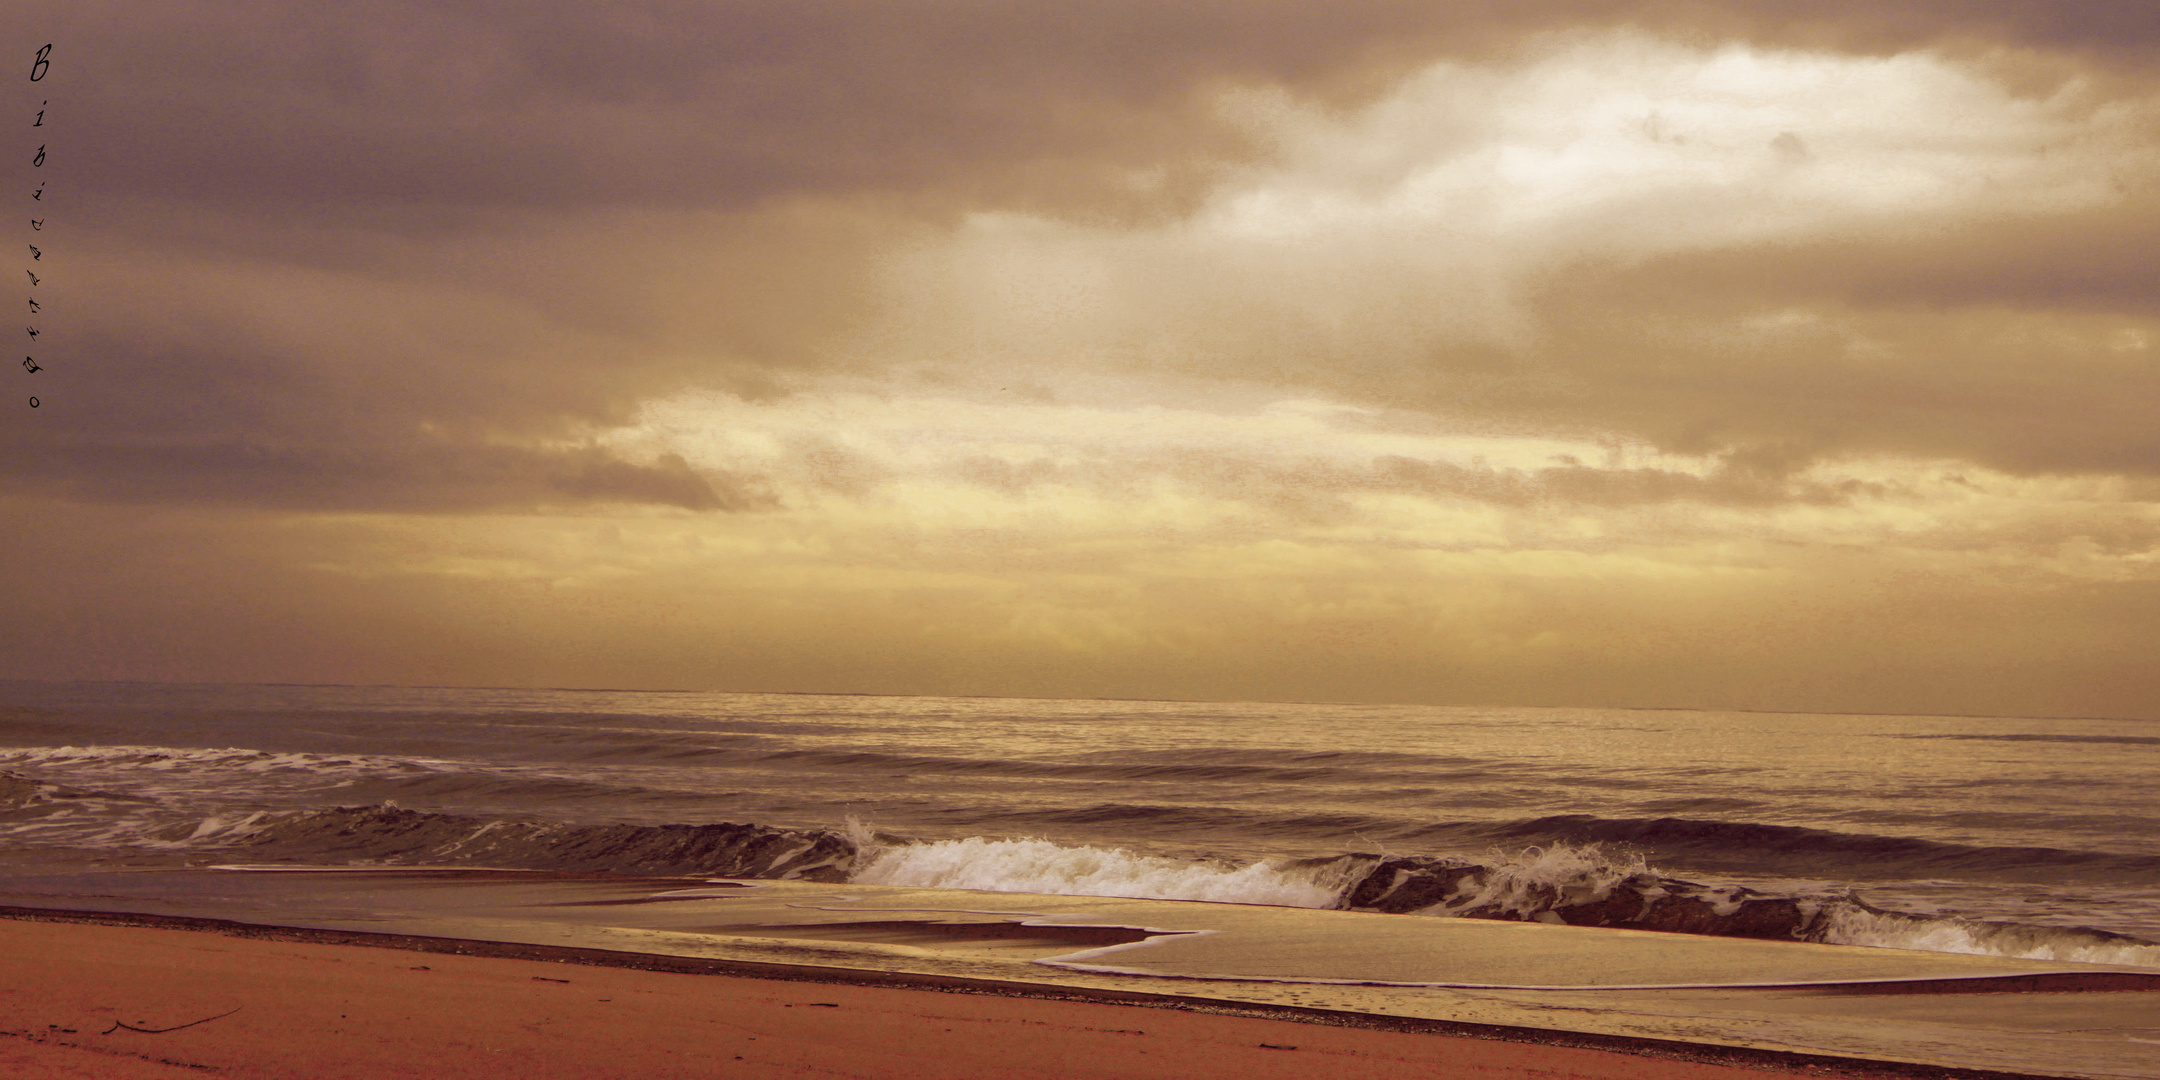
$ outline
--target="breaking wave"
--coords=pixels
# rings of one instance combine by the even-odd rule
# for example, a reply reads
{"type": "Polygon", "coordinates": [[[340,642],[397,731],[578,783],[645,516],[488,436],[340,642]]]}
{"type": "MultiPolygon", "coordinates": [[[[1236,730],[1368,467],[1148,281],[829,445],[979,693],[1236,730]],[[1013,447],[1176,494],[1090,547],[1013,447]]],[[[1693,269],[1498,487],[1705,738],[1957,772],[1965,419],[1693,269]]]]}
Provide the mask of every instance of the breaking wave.
{"type": "Polygon", "coordinates": [[[268,751],[238,748],[185,749],[168,747],[119,745],[115,746],[62,746],[0,749],[0,765],[111,768],[166,771],[216,770],[251,772],[295,771],[325,774],[347,771],[434,771],[450,767],[451,763],[415,758],[268,751]]]}
{"type": "Polygon", "coordinates": [[[2104,931],[1955,918],[1913,916],[1855,904],[1838,906],[1827,912],[1820,940],[1831,943],[2066,962],[2124,965],[2160,968],[2160,943],[2104,931]]]}
{"type": "Polygon", "coordinates": [[[1998,876],[2050,875],[2068,871],[2101,872],[2119,879],[2160,882],[2160,857],[2032,846],[2022,847],[1958,844],[1912,837],[1875,835],[1776,824],[1678,818],[1610,818],[1577,814],[1490,823],[1472,827],[1440,826],[1457,836],[1472,836],[1497,844],[1615,845],[1655,851],[1666,857],[1713,854],[1732,860],[1736,852],[1766,867],[1803,871],[1821,868],[1865,868],[1874,873],[1913,876],[1956,873],[1998,876]]]}
{"type": "Polygon", "coordinates": [[[790,829],[751,824],[603,825],[521,821],[409,810],[387,804],[206,819],[167,830],[155,843],[244,853],[251,861],[282,860],[316,864],[466,866],[619,874],[689,875],[1274,905],[1440,917],[1476,918],[1968,953],[2058,961],[2160,967],[2160,943],[2107,931],[1889,912],[1849,895],[1775,895],[1736,885],[1711,885],[1662,876],[1638,853],[1596,845],[1549,844],[1472,858],[1347,854],[1328,858],[1237,861],[1175,858],[1110,847],[977,837],[919,842],[871,831],[853,822],[844,830],[790,829]]]}
{"type": "Polygon", "coordinates": [[[237,821],[205,821],[186,841],[204,846],[249,850],[257,857],[328,864],[466,866],[638,875],[700,875],[836,882],[846,881],[858,850],[841,832],[723,823],[699,825],[586,825],[557,822],[531,822],[409,810],[387,804],[271,814],[259,813],[237,821]]]}
{"type": "Polygon", "coordinates": [[[865,848],[852,880],[856,883],[953,889],[1188,900],[1318,908],[1333,907],[1345,887],[1351,864],[1341,860],[1300,863],[1253,862],[1240,865],[1183,860],[1138,854],[1115,848],[1063,846],[1040,839],[999,840],[975,838],[865,848]]]}
{"type": "MultiPolygon", "coordinates": [[[[753,824],[587,824],[405,809],[391,804],[179,815],[149,799],[0,771],[0,832],[17,841],[100,844],[137,851],[216,853],[260,864],[460,866],[606,874],[727,877],[1273,905],[1439,917],[1476,918],[1870,946],[2160,968],[2160,942],[2100,930],[1889,911],[1847,894],[1783,895],[1663,876],[1632,846],[1555,841],[1465,857],[1349,853],[1325,858],[1240,860],[1174,858],[1113,847],[985,837],[922,841],[872,831],[852,822],[840,830],[785,828],[753,824]]],[[[426,770],[425,764],[241,751],[197,751],[190,765],[249,770],[426,770]]],[[[158,748],[115,747],[83,752],[85,758],[151,768],[174,758],[158,748]]],[[[51,747],[41,761],[79,751],[51,747]]]]}
{"type": "Polygon", "coordinates": [[[1116,848],[1059,845],[1045,840],[968,839],[886,844],[854,828],[858,852],[852,881],[865,884],[1263,904],[1445,917],[1478,918],[1978,954],[2056,961],[2160,967],[2160,943],[2105,931],[1900,913],[1876,908],[1852,895],[1774,896],[1736,885],[1708,885],[1658,875],[1638,852],[1608,851],[1600,845],[1552,844],[1472,859],[1351,854],[1332,858],[1228,863],[1144,855],[1116,848]]]}
{"type": "Polygon", "coordinates": [[[144,838],[145,810],[153,801],[133,795],[58,783],[12,772],[0,771],[0,835],[15,841],[37,842],[55,839],[65,842],[125,842],[144,838]]]}

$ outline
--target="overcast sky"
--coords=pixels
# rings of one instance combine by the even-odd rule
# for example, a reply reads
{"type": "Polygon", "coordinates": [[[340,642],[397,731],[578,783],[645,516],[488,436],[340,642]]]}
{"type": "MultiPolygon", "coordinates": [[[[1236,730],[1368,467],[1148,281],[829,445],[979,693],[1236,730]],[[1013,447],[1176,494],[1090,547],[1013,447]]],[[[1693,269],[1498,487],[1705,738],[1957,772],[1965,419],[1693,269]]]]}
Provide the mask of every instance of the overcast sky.
{"type": "Polygon", "coordinates": [[[4,0],[21,187],[44,183],[38,353],[0,399],[0,676],[1648,706],[2160,717],[2160,5],[2094,2],[1240,0],[1015,2],[276,3],[4,0]],[[49,40],[52,74],[26,82],[30,52],[49,40]]]}

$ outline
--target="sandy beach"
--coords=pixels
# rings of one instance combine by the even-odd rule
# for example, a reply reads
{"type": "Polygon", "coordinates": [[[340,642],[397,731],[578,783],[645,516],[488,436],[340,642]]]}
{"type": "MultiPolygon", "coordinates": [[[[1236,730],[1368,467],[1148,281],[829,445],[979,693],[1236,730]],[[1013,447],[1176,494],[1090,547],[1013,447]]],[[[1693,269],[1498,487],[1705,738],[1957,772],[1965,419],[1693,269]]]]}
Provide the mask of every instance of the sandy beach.
{"type": "Polygon", "coordinates": [[[678,958],[647,958],[675,970],[638,970],[633,955],[406,938],[297,931],[188,929],[57,914],[0,919],[0,1067],[20,1077],[499,1077],[544,1078],[722,1076],[949,1077],[1448,1077],[1712,1078],[1775,1075],[1907,1076],[2013,1076],[1623,1039],[1592,1047],[1579,1035],[1441,1025],[1163,1000],[1093,1000],[989,982],[899,985],[889,976],[774,971],[757,978],[678,958]]]}

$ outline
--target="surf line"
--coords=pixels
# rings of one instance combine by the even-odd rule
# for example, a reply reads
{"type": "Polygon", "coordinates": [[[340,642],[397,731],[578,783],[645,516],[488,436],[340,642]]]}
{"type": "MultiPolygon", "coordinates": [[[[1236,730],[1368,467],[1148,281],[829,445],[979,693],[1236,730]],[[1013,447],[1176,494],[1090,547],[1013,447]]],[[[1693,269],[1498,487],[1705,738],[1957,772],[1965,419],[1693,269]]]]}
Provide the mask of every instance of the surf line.
{"type": "MultiPolygon", "coordinates": [[[[32,63],[29,78],[32,83],[42,82],[50,71],[50,58],[55,45],[49,42],[37,50],[32,63]]],[[[42,312],[35,290],[42,280],[36,271],[41,266],[31,265],[26,270],[31,291],[28,300],[29,313],[34,317],[42,312]]],[[[42,234],[46,221],[42,206],[33,209],[30,224],[33,234],[42,234]]],[[[32,264],[41,264],[44,252],[36,240],[44,239],[42,235],[35,235],[27,246],[32,264]]],[[[41,141],[31,159],[32,169],[42,169],[47,159],[48,146],[41,141]]],[[[44,369],[32,353],[24,357],[22,364],[25,374],[33,376],[44,369]]],[[[45,114],[51,100],[40,100],[32,129],[44,127],[45,114]]],[[[41,331],[32,323],[25,328],[31,345],[35,349],[41,331]]],[[[41,204],[46,184],[41,178],[31,193],[32,200],[41,204]]],[[[41,407],[41,399],[33,393],[27,399],[30,409],[41,407]]]]}
{"type": "Polygon", "coordinates": [[[1038,964],[1089,973],[1185,980],[1304,985],[1503,991],[1554,991],[1583,992],[1672,990],[1836,990],[1861,993],[1940,992],[1995,992],[1992,987],[2012,987],[2012,992],[2031,992],[2028,983],[2062,990],[2152,991],[2160,988],[2160,975],[2109,968],[2100,970],[2048,969],[2023,973],[1743,982],[1697,982],[1618,984],[1518,984],[1453,981],[1406,981],[1270,975],[1266,976],[1160,971],[1073,962],[1156,941],[1142,942],[1035,960],[1038,964]]]}

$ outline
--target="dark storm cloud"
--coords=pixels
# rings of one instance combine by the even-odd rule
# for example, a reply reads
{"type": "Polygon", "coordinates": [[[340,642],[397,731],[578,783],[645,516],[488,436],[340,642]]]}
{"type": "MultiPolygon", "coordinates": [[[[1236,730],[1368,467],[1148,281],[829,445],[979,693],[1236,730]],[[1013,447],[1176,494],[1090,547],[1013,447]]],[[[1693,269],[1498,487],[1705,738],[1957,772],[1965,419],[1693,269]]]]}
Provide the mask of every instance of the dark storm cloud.
{"type": "MultiPolygon", "coordinates": [[[[770,504],[752,482],[718,473],[698,476],[679,461],[624,460],[590,443],[596,429],[630,421],[640,397],[680,384],[687,368],[723,386],[733,378],[726,332],[707,335],[707,353],[685,359],[669,335],[696,331],[697,325],[655,320],[632,332],[640,304],[604,278],[612,265],[577,266],[562,281],[531,273],[558,250],[545,239],[513,245],[502,274],[464,276],[437,252],[400,267],[391,260],[316,258],[301,266],[260,255],[130,249],[130,237],[109,233],[71,237],[77,250],[50,275],[40,387],[48,400],[34,420],[0,430],[1,485],[80,498],[431,512],[516,509],[593,502],[653,503],[702,510],[748,510],[770,504]]],[[[770,320],[801,312],[782,288],[751,288],[770,320]]],[[[745,319],[735,335],[760,333],[758,319],[745,319]]]]}
{"type": "MultiPolygon", "coordinates": [[[[2151,321],[2160,315],[2160,281],[2149,254],[2160,239],[2160,200],[2146,198],[2087,213],[2022,216],[1914,236],[1859,235],[1686,254],[1623,268],[1578,265],[1538,300],[1556,333],[1542,356],[1516,358],[1515,379],[1496,379],[1487,407],[1630,430],[1669,450],[1690,454],[1772,446],[1810,456],[1881,452],[1964,459],[2012,472],[2160,474],[2160,442],[2150,418],[2160,414],[2160,343],[2151,321]],[[1775,331],[1737,331],[1744,322],[1796,312],[1815,317],[1775,331]],[[1539,368],[1568,377],[1558,390],[1529,376],[1539,368]],[[1692,336],[1672,332],[1687,325],[1706,331],[1692,336]]],[[[1483,353],[1465,363],[1491,364],[1483,353]]]]}
{"type": "MultiPolygon", "coordinates": [[[[1083,10],[964,4],[882,5],[788,2],[611,6],[403,3],[354,8],[198,3],[129,10],[128,19],[80,19],[94,36],[76,47],[95,69],[76,106],[86,123],[84,173],[97,189],[272,209],[287,205],[567,207],[597,205],[736,206],[766,198],[867,190],[906,193],[941,181],[967,189],[998,183],[983,170],[1037,157],[1080,169],[1163,158],[1181,130],[1149,112],[1177,111],[1195,82],[1268,64],[1310,69],[1334,56],[1247,57],[1206,18],[1171,14],[1130,22],[1113,6],[1083,10]]],[[[1256,17],[1244,37],[1273,35],[1256,17]]]]}
{"type": "Polygon", "coordinates": [[[651,466],[627,462],[596,447],[557,451],[455,444],[387,446],[342,445],[321,447],[227,441],[196,445],[157,442],[129,446],[106,440],[77,446],[55,440],[23,447],[5,459],[11,487],[25,492],[99,501],[224,504],[293,510],[347,510],[422,513],[515,510],[586,503],[663,504],[696,511],[760,509],[773,502],[756,484],[694,472],[680,456],[667,455],[651,466]]]}
{"type": "MultiPolygon", "coordinates": [[[[0,6],[0,39],[57,41],[52,96],[46,408],[0,423],[0,675],[1252,698],[2151,713],[2152,493],[2160,483],[2160,370],[2132,337],[2153,326],[2151,135],[2063,116],[2152,96],[2160,66],[2160,4],[1984,0],[1080,0],[634,0],[605,4],[448,0],[321,4],[243,0],[77,0],[0,6]],[[1874,110],[1858,93],[1774,102],[1778,87],[1859,79],[1912,49],[1875,88],[1949,65],[1990,83],[1963,103],[2032,121],[1977,151],[1955,107],[1894,130],[1950,144],[1956,166],[2020,161],[2033,127],[2077,135],[2059,156],[2119,185],[2079,203],[1971,201],[1970,212],[1768,233],[1736,227],[1684,252],[1642,235],[1751,211],[1743,186],[1506,235],[1478,252],[1433,233],[1210,242],[1204,212],[1275,170],[1326,189],[1372,104],[1410,102],[1374,156],[1411,169],[1423,154],[1518,149],[1556,126],[1481,127],[1478,87],[1558,74],[1584,124],[1613,78],[1683,76],[1723,56],[1783,73],[1735,168],[1836,171],[1848,150],[1807,113],[1874,110]],[[1320,128],[1315,168],[1254,101],[1320,128]],[[996,251],[938,281],[939,258],[981,233],[996,251]],[[2143,475],[2028,481],[1981,467],[2143,475]],[[1833,464],[1883,450],[1958,461],[1833,464]]],[[[1515,199],[1509,184],[1469,171],[1467,201],[1515,199]]]]}
{"type": "MultiPolygon", "coordinates": [[[[70,302],[54,311],[57,404],[36,429],[10,428],[8,452],[77,497],[436,509],[631,500],[712,510],[762,506],[749,482],[552,448],[633,417],[638,402],[695,383],[757,393],[768,373],[820,364],[820,346],[867,309],[858,281],[881,238],[962,209],[1019,207],[1066,215],[1174,215],[1203,193],[1219,167],[1267,152],[1213,111],[1210,94],[1228,85],[1273,85],[1346,106],[1386,91],[1391,77],[1438,58],[1508,58],[1538,32],[1634,25],[1679,36],[1892,51],[1940,42],[2052,49],[2132,79],[2160,36],[2151,4],[1916,3],[1527,2],[1467,4],[1396,0],[1074,4],[828,2],[551,4],[405,2],[356,6],[198,1],[74,4],[62,15],[68,70],[55,241],[70,302]],[[776,216],[807,201],[866,223],[841,238],[776,216]]],[[[1866,444],[1852,428],[1932,430],[1890,407],[1838,398],[1797,429],[1776,417],[1812,361],[1796,357],[1790,381],[1723,375],[1714,357],[1649,402],[1636,357],[1557,366],[1615,407],[1587,410],[1510,390],[1529,412],[1583,414],[1704,448],[1866,444]]],[[[2140,303],[2137,238],[2096,224],[2085,247],[2034,228],[1955,272],[1946,251],[1903,246],[1868,265],[1931,268],[1884,279],[1873,297],[1967,303],[2007,297],[2070,304],[2140,303]]],[[[2042,421],[2003,413],[1991,430],[2036,465],[2147,461],[2149,449],[2049,427],[2050,453],[2016,433],[2042,421]]],[[[1483,353],[1378,376],[1391,387],[1492,366],[1483,353]]],[[[1929,399],[1945,433],[1965,423],[1951,397],[1929,399]]],[[[2114,410],[2139,408],[2148,384],[2127,375],[2114,410]]],[[[1818,287],[1858,289],[1832,271],[1818,287]]],[[[2015,396],[2014,378],[1985,393],[2015,396]]]]}
{"type": "Polygon", "coordinates": [[[626,410],[616,395],[641,385],[635,374],[608,371],[624,347],[553,323],[541,313],[466,289],[440,292],[354,273],[328,273],[256,259],[203,259],[125,250],[125,239],[84,237],[73,260],[59,269],[42,323],[51,341],[37,421],[0,430],[0,487],[82,500],[428,512],[523,509],[593,502],[659,503],[699,510],[749,510],[761,501],[732,477],[698,477],[680,461],[631,462],[579,442],[572,424],[534,420],[626,410]]]}
{"type": "Polygon", "coordinates": [[[1533,31],[1619,25],[1891,52],[1942,41],[1985,41],[2141,59],[2160,41],[2160,18],[2150,4],[1762,2],[1726,4],[1560,0],[1443,4],[1397,0],[1150,3],[1128,0],[1059,5],[970,2],[644,2],[595,6],[481,2],[307,5],[197,1],[149,5],[86,2],[70,11],[71,50],[83,70],[70,90],[82,181],[92,189],[258,208],[625,205],[730,206],[778,196],[950,188],[960,198],[1080,197],[1119,187],[1115,169],[1236,152],[1235,139],[1215,124],[1194,94],[1230,82],[1291,85],[1338,98],[1374,93],[1383,75],[1438,58],[1506,55],[1533,31]]]}

